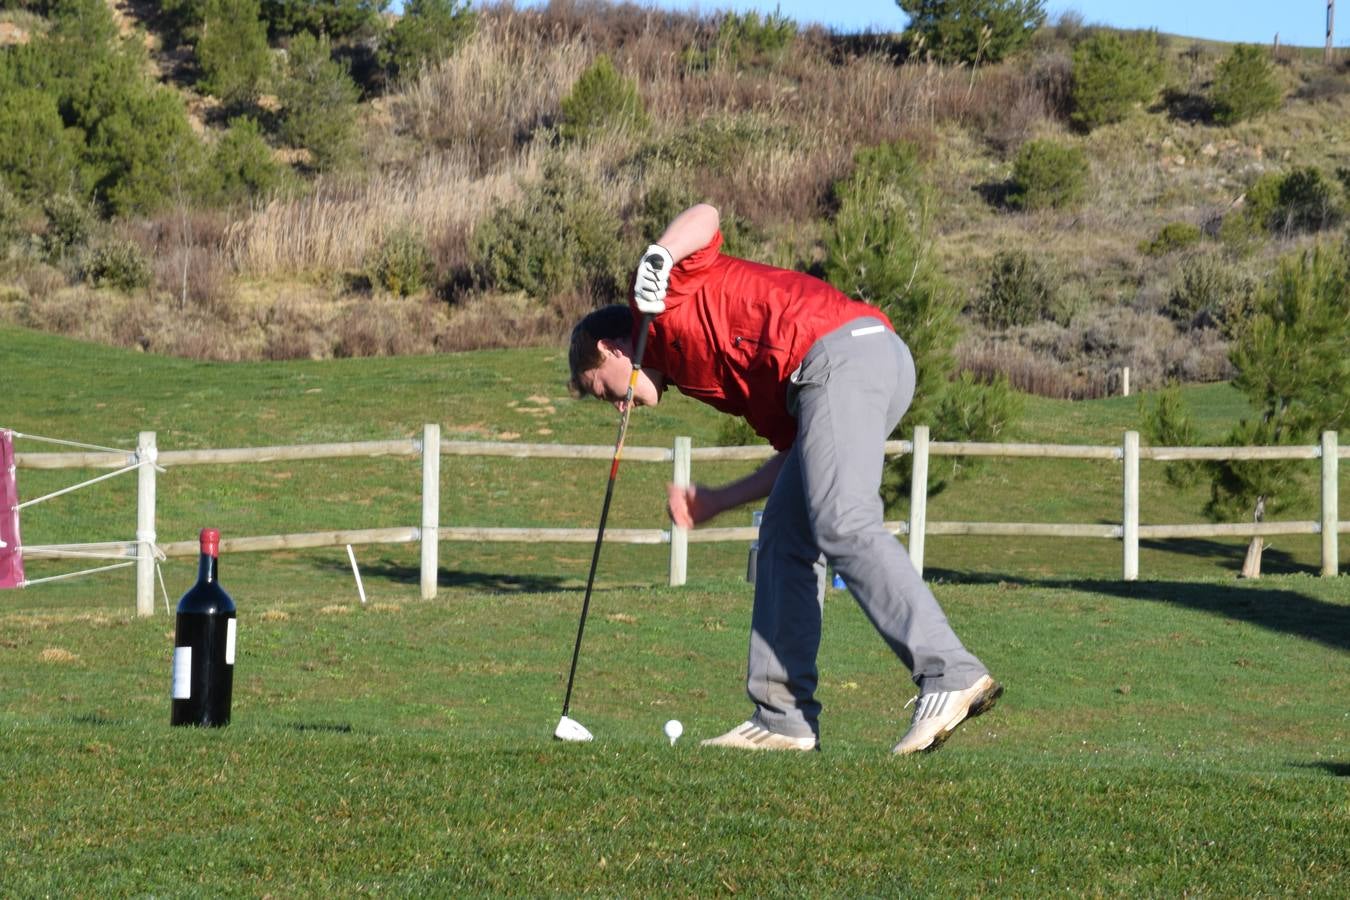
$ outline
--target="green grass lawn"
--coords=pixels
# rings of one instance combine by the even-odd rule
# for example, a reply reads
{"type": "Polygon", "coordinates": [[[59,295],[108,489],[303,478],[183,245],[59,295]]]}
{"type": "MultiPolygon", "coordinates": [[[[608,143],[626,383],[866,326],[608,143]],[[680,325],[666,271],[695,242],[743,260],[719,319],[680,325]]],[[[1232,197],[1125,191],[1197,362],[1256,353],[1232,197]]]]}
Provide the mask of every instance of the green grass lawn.
{"type": "MultiPolygon", "coordinates": [[[[692,545],[689,586],[664,588],[665,547],[605,546],[571,710],[597,737],[589,746],[553,742],[591,549],[584,545],[442,544],[439,598],[419,600],[416,547],[358,547],[369,603],[359,603],[344,550],[226,556],[220,576],[240,607],[233,724],[212,732],[168,727],[172,619],[134,617],[131,570],[0,594],[0,880],[11,895],[567,894],[794,895],[1341,895],[1350,872],[1350,580],[1315,578],[1316,543],[1277,539],[1263,580],[1237,580],[1242,544],[1195,542],[1146,548],[1140,583],[1120,583],[1117,542],[946,538],[928,540],[929,575],[956,629],[1008,687],[1003,702],[929,757],[896,760],[887,752],[906,727],[912,685],[845,592],[830,592],[821,654],[822,754],[750,756],[696,746],[744,718],[743,672],[750,603],[743,545],[692,545]],[[681,718],[687,733],[673,749],[660,733],[666,719],[681,718]]],[[[22,431],[130,448],[138,430],[155,430],[164,449],[406,437],[437,420],[450,437],[612,444],[612,410],[564,398],[561,354],[536,351],[314,363],[211,365],[122,353],[0,329],[1,424],[22,431]]],[[[419,474],[413,459],[172,470],[160,478],[160,540],[188,540],[205,523],[239,535],[416,523],[419,474]]],[[[609,464],[446,459],[443,521],[594,527],[609,464]]],[[[1104,463],[990,463],[934,498],[929,518],[1109,521],[1120,475],[1104,463]]],[[[26,541],[127,539],[134,530],[134,484],[113,482],[24,512],[26,541]]],[[[1134,398],[1075,404],[1031,400],[1019,438],[1069,443],[1113,442],[1139,418],[1134,398]]],[[[659,527],[665,466],[624,463],[610,527],[659,527]]],[[[635,415],[630,443],[666,446],[676,433],[713,443],[716,416],[683,400],[635,415]]],[[[1145,471],[1144,521],[1199,521],[1203,490],[1178,494],[1145,471]]],[[[1215,385],[1190,390],[1212,439],[1244,408],[1236,392],[1215,385]]],[[[81,478],[83,473],[20,471],[22,496],[81,478]]],[[[194,578],[193,560],[169,560],[163,574],[173,601],[194,578]]],[[[30,578],[61,570],[56,563],[31,563],[30,578]]],[[[703,472],[712,481],[737,471],[729,464],[703,472]]]]}

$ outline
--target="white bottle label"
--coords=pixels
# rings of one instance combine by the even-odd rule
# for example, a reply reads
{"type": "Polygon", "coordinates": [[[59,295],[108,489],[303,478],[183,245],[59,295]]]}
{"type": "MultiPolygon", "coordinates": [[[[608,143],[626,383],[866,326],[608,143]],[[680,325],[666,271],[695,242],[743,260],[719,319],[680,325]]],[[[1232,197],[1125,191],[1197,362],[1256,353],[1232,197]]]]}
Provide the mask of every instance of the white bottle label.
{"type": "Polygon", "coordinates": [[[227,619],[227,630],[225,650],[225,663],[228,665],[234,665],[235,661],[236,641],[236,624],[237,620],[234,618],[227,619]]]}
{"type": "Polygon", "coordinates": [[[172,690],[172,700],[189,699],[191,695],[191,670],[192,650],[191,646],[178,646],[174,648],[172,690]]]}

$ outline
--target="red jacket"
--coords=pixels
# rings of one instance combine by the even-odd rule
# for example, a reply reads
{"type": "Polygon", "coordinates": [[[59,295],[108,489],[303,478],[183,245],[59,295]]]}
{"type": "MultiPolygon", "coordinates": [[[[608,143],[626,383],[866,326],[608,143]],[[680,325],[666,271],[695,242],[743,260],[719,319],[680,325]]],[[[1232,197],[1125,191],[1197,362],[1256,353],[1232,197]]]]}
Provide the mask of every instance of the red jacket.
{"type": "Polygon", "coordinates": [[[827,283],[810,276],[720,254],[722,237],[719,231],[707,246],[687,257],[672,269],[665,311],[652,320],[643,364],[659,371],[683,393],[730,414],[744,417],[754,430],[779,450],[787,449],[795,441],[797,422],[787,411],[788,379],[817,339],[854,319],[870,316],[893,328],[879,308],[851,299],[827,283]]]}

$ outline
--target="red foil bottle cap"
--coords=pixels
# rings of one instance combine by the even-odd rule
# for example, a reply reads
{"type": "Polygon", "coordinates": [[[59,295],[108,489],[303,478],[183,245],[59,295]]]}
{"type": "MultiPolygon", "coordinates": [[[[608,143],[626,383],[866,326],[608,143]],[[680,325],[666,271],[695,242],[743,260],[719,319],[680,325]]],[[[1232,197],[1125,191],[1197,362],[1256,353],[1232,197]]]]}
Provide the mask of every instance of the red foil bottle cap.
{"type": "Polygon", "coordinates": [[[201,552],[209,555],[218,559],[219,553],[220,533],[218,529],[210,528],[204,528],[200,534],[200,542],[201,552]]]}

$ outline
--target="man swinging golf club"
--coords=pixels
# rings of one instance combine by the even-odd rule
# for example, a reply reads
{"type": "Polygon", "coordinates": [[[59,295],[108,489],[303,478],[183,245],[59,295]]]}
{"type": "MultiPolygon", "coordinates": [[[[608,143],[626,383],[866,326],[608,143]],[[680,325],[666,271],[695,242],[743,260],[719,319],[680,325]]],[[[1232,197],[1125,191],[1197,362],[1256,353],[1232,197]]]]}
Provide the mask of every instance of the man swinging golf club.
{"type": "Polygon", "coordinates": [[[901,545],[885,528],[880,494],[885,442],[912,401],[916,373],[910,352],[881,310],[850,298],[816,278],[723,255],[719,212],[701,203],[677,215],[639,261],[632,306],[606,306],[587,315],[573,329],[569,353],[572,391],[623,407],[631,381],[633,406],[654,405],[668,386],[745,420],[779,452],[746,478],[718,487],[669,487],[669,512],[675,524],[690,528],[732,508],[767,496],[760,532],[746,689],[755,709],[749,720],[704,745],[747,749],[818,750],[820,705],[815,698],[827,560],[838,572],[881,636],[910,671],[919,691],[911,726],[893,751],[901,755],[938,748],[960,723],[991,708],[1003,690],[980,661],[963,646],[901,545]],[[644,324],[647,332],[641,370],[633,380],[633,356],[644,324]]]}

